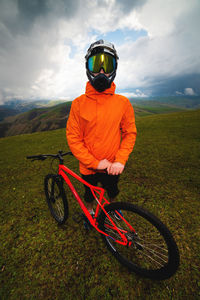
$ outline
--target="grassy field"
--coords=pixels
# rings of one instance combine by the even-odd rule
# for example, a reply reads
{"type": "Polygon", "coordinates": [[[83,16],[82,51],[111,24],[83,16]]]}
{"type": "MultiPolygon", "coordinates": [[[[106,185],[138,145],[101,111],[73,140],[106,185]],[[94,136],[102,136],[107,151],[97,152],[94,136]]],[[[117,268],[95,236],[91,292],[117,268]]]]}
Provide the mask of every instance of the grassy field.
{"type": "MultiPolygon", "coordinates": [[[[0,228],[0,299],[130,299],[200,299],[200,280],[199,276],[200,256],[200,235],[199,198],[200,176],[199,170],[200,162],[200,110],[194,111],[149,116],[137,119],[138,136],[134,150],[121,177],[119,201],[131,202],[142,206],[148,209],[158,216],[171,229],[180,251],[181,263],[178,272],[168,280],[159,282],[141,278],[120,265],[105,247],[100,235],[93,230],[87,234],[82,224],[77,224],[72,218],[80,210],[68,190],[66,190],[69,203],[70,215],[65,225],[59,227],[49,213],[45,200],[43,189],[43,177],[52,170],[49,162],[31,162],[26,160],[27,155],[46,153],[56,153],[58,149],[68,150],[64,129],[48,132],[30,134],[4,138],[0,139],[1,171],[0,228]]],[[[71,157],[64,162],[73,170],[78,171],[78,164],[75,158],[71,157]]],[[[82,196],[82,186],[76,185],[78,190],[82,196]]]]}

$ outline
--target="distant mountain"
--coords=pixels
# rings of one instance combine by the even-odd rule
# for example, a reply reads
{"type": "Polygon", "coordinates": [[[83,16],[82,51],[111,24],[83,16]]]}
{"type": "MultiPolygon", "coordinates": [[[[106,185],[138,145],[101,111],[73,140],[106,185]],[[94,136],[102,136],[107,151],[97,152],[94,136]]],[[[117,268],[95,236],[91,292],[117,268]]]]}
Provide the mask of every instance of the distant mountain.
{"type": "Polygon", "coordinates": [[[71,106],[71,102],[66,102],[52,107],[38,108],[33,109],[21,114],[14,116],[5,118],[3,122],[0,123],[0,137],[18,135],[18,134],[31,133],[38,131],[45,131],[52,130],[65,127],[71,106]]]}
{"type": "Polygon", "coordinates": [[[188,97],[162,97],[140,98],[130,98],[130,100],[135,110],[136,116],[144,116],[152,114],[168,113],[181,111],[189,109],[199,109],[200,107],[200,97],[195,97],[192,96],[188,97]]]}
{"type": "Polygon", "coordinates": [[[15,99],[13,100],[6,101],[3,105],[0,105],[0,121],[3,121],[6,117],[11,116],[13,116],[30,110],[36,108],[51,107],[61,103],[63,103],[63,101],[59,100],[40,100],[36,101],[20,100],[15,99]]]}
{"type": "Polygon", "coordinates": [[[168,97],[159,97],[139,98],[132,98],[130,99],[132,103],[134,103],[139,106],[139,105],[146,106],[155,106],[166,105],[169,107],[190,109],[196,109],[200,108],[200,97],[198,96],[172,96],[168,97]]]}
{"type": "MultiPolygon", "coordinates": [[[[33,102],[34,103],[22,102],[18,102],[10,102],[6,113],[6,109],[4,106],[4,116],[10,114],[10,116],[5,118],[0,124],[0,137],[17,135],[19,134],[30,133],[38,131],[45,131],[57,129],[65,127],[71,106],[71,102],[67,102],[59,104],[52,106],[51,105],[58,102],[43,101],[33,102]],[[15,115],[17,110],[23,110],[29,110],[20,114],[15,115]],[[33,106],[37,106],[38,104],[41,108],[34,108],[30,110],[27,109],[33,106]]],[[[141,99],[135,98],[130,100],[134,108],[136,117],[141,117],[156,114],[176,112],[191,109],[196,109],[200,108],[200,97],[158,97],[154,98],[145,98],[141,99]]]]}
{"type": "Polygon", "coordinates": [[[5,106],[1,105],[0,108],[0,121],[3,121],[6,117],[11,116],[13,116],[19,113],[17,109],[9,108],[8,108],[5,106]]]}

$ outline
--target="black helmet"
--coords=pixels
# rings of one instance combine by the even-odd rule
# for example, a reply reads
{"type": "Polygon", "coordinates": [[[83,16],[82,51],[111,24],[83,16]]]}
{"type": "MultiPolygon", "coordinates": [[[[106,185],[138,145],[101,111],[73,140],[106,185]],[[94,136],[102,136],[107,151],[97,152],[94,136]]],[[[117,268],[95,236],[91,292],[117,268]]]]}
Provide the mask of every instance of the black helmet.
{"type": "Polygon", "coordinates": [[[117,65],[117,61],[119,58],[113,44],[103,40],[99,40],[91,44],[89,48],[85,57],[86,61],[86,73],[90,82],[95,89],[100,92],[102,92],[111,86],[111,84],[113,81],[116,75],[117,65]],[[103,68],[105,73],[109,73],[109,77],[104,74],[99,72],[101,68],[103,68]],[[94,62],[97,66],[98,63],[98,70],[94,72],[94,62]],[[99,73],[98,75],[96,76],[95,77],[93,73],[99,73]],[[102,55],[103,59],[101,63],[102,55]]]}

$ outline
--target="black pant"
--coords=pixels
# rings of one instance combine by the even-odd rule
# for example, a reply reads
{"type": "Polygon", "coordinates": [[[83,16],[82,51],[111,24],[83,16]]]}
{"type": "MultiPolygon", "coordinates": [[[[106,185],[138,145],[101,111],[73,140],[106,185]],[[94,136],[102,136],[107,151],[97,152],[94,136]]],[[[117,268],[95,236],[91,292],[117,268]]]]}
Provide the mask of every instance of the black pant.
{"type": "MultiPolygon", "coordinates": [[[[110,175],[106,173],[94,173],[96,174],[87,175],[83,175],[82,173],[82,178],[89,183],[94,186],[98,186],[96,185],[100,182],[101,183],[103,188],[107,191],[109,198],[115,198],[119,193],[118,185],[119,175],[110,175]]],[[[85,193],[84,198],[86,202],[92,202],[94,199],[94,197],[90,189],[90,188],[85,185],[84,184],[85,189],[85,193]]]]}

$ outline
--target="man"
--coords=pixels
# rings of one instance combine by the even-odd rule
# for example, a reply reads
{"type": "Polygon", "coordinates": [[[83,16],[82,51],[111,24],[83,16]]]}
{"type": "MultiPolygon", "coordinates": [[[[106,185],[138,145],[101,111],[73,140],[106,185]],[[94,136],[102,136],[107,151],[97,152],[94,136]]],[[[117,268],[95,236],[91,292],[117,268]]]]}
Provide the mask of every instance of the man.
{"type": "MultiPolygon", "coordinates": [[[[127,160],[134,147],[136,136],[136,130],[134,112],[131,104],[127,98],[121,95],[115,94],[115,85],[113,81],[116,75],[118,56],[116,51],[114,45],[103,40],[99,40],[90,46],[85,57],[86,61],[86,71],[89,81],[86,85],[86,92],[72,102],[71,110],[67,124],[67,136],[68,144],[75,157],[79,160],[80,172],[84,180],[93,185],[97,185],[99,181],[107,192],[111,202],[114,201],[119,192],[118,187],[119,176],[123,171],[127,160]]],[[[86,206],[90,213],[93,214],[93,202],[94,198],[89,188],[85,186],[85,196],[86,206]]]]}

